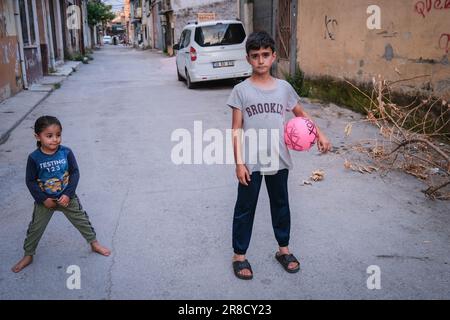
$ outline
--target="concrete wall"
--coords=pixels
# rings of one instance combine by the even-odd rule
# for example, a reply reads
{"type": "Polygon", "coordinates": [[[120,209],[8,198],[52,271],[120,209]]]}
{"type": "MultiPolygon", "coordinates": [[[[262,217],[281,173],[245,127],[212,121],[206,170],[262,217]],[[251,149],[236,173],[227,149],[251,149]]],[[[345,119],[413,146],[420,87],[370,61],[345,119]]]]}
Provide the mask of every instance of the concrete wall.
{"type": "MultiPolygon", "coordinates": [[[[254,4],[253,0],[239,0],[238,3],[238,11],[239,17],[243,24],[247,35],[253,32],[254,28],[253,25],[255,20],[254,19],[254,4]]],[[[259,3],[258,1],[257,4],[259,3]]]]}
{"type": "Polygon", "coordinates": [[[273,0],[260,0],[254,2],[253,7],[253,31],[265,31],[269,33],[273,37],[272,29],[273,19],[274,19],[273,14],[273,0]]]}
{"type": "Polygon", "coordinates": [[[174,39],[175,43],[178,43],[182,30],[189,21],[197,20],[197,13],[206,13],[215,12],[216,20],[229,19],[236,19],[238,16],[238,0],[206,1],[187,1],[181,0],[179,1],[173,1],[172,4],[174,19],[175,30],[174,31],[174,39]],[[192,6],[188,6],[187,3],[200,3],[204,5],[192,6]],[[184,6],[177,5],[175,3],[182,4],[184,6]]]}
{"type": "Polygon", "coordinates": [[[147,48],[152,47],[152,40],[153,36],[152,27],[153,23],[151,15],[150,7],[150,3],[146,1],[143,3],[142,14],[142,24],[143,40],[143,44],[144,48],[147,48]]]}
{"type": "Polygon", "coordinates": [[[308,76],[329,75],[338,78],[346,77],[358,82],[371,82],[372,77],[379,75],[389,80],[397,80],[416,77],[422,75],[431,75],[431,78],[421,78],[408,83],[412,89],[423,88],[430,81],[436,95],[443,95],[450,99],[450,65],[449,61],[450,45],[450,0],[436,0],[348,0],[344,1],[332,0],[299,0],[297,37],[298,41],[298,62],[308,76]],[[367,21],[371,14],[367,14],[367,8],[371,5],[378,5],[381,10],[381,30],[368,30],[367,21]]]}
{"type": "Polygon", "coordinates": [[[88,16],[87,5],[87,1],[83,1],[82,4],[82,16],[83,22],[82,20],[84,30],[83,35],[83,39],[85,48],[92,48],[92,44],[90,28],[88,22],[88,16]]]}
{"type": "Polygon", "coordinates": [[[69,29],[67,25],[67,10],[70,5],[76,5],[81,8],[81,0],[65,0],[60,2],[61,9],[61,13],[63,21],[62,26],[63,24],[63,35],[65,39],[65,53],[69,57],[78,54],[82,53],[83,49],[81,46],[82,45],[81,41],[83,41],[81,35],[81,29],[72,29],[74,28],[69,29]]]}
{"type": "Polygon", "coordinates": [[[171,3],[172,8],[174,11],[192,7],[202,6],[212,4],[216,2],[223,2],[223,0],[172,0],[171,3]]]}
{"type": "Polygon", "coordinates": [[[0,101],[1,101],[13,95],[21,90],[23,84],[22,81],[17,32],[15,26],[13,4],[13,0],[4,0],[0,2],[0,101]]]}

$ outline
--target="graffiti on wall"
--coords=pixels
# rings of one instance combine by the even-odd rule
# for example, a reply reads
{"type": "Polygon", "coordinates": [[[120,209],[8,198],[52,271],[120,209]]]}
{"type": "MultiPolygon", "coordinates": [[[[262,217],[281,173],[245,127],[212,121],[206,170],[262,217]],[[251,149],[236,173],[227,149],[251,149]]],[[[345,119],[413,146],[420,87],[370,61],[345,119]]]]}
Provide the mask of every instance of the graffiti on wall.
{"type": "MultiPolygon", "coordinates": [[[[450,10],[450,0],[423,0],[416,2],[414,9],[416,13],[420,15],[424,18],[433,10],[450,10]]],[[[450,50],[450,33],[442,33],[439,38],[438,45],[439,49],[445,50],[445,55],[449,54],[450,50]]]]}
{"type": "Polygon", "coordinates": [[[1,47],[0,49],[2,53],[2,57],[1,62],[3,64],[9,64],[10,62],[15,60],[16,52],[16,46],[14,42],[8,41],[6,41],[1,43],[1,47]]]}
{"type": "Polygon", "coordinates": [[[450,34],[447,34],[443,33],[439,39],[439,48],[445,50],[446,54],[448,54],[450,50],[450,34]]]}
{"type": "Polygon", "coordinates": [[[40,63],[41,63],[40,59],[39,52],[36,48],[26,48],[24,51],[24,57],[27,73],[27,77],[28,83],[32,83],[42,76],[42,69],[40,63]]]}
{"type": "Polygon", "coordinates": [[[450,9],[450,0],[423,0],[416,2],[415,7],[415,9],[416,13],[420,14],[423,18],[433,10],[441,10],[450,9]]]}
{"type": "Polygon", "coordinates": [[[326,14],[325,17],[325,29],[326,29],[324,38],[327,39],[336,40],[335,35],[336,28],[338,25],[338,21],[335,19],[329,18],[326,14]]]}
{"type": "Polygon", "coordinates": [[[22,83],[20,63],[18,46],[16,36],[8,36],[6,37],[0,38],[0,101],[1,101],[15,93],[22,87],[22,83]]]}

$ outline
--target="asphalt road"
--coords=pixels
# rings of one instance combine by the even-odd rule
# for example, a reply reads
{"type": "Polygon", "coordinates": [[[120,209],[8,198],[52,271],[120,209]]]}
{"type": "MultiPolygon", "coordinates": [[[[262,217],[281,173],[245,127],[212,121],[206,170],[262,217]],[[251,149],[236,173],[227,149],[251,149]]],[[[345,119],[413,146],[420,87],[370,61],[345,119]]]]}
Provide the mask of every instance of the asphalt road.
{"type": "MultiPolygon", "coordinates": [[[[343,158],[337,154],[319,155],[317,150],[293,154],[295,168],[291,171],[289,181],[292,218],[291,249],[302,262],[302,271],[297,274],[287,274],[274,259],[276,244],[271,227],[268,197],[262,185],[248,258],[252,264],[255,276],[251,282],[235,279],[231,266],[231,225],[237,186],[233,165],[175,165],[170,156],[175,143],[170,139],[175,129],[184,129],[194,133],[194,121],[202,121],[203,130],[214,127],[224,132],[231,124],[231,111],[225,104],[234,83],[222,82],[199,86],[197,90],[190,90],[176,79],[175,60],[155,52],[108,46],[94,54],[95,61],[82,66],[40,105],[15,129],[6,143],[0,146],[0,299],[383,299],[450,299],[450,207],[448,202],[427,200],[420,191],[424,187],[420,181],[401,173],[363,175],[345,170],[343,158]],[[22,245],[32,211],[33,200],[24,183],[26,160],[35,145],[32,129],[35,119],[44,114],[56,115],[63,123],[63,143],[74,150],[82,173],[77,192],[98,234],[98,239],[113,250],[111,257],[103,257],[90,252],[88,245],[61,213],[55,213],[41,241],[33,264],[17,275],[9,270],[22,255],[22,245]],[[81,289],[67,289],[67,268],[72,265],[80,266],[81,289]],[[379,266],[381,289],[368,290],[368,266],[379,266]],[[301,186],[314,170],[320,168],[326,171],[326,179],[310,186],[301,186]]],[[[304,105],[336,146],[345,144],[344,127],[354,114],[346,111],[342,114],[310,104],[304,105]]],[[[375,136],[378,132],[365,124],[354,127],[354,138],[375,136]]]]}

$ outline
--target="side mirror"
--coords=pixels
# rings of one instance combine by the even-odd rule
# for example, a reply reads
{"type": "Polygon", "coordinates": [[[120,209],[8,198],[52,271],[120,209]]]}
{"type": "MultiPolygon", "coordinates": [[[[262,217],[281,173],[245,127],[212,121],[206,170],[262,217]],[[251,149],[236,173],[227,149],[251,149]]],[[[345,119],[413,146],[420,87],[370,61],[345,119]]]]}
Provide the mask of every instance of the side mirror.
{"type": "Polygon", "coordinates": [[[179,44],[174,44],[173,47],[174,50],[179,50],[179,44]]]}

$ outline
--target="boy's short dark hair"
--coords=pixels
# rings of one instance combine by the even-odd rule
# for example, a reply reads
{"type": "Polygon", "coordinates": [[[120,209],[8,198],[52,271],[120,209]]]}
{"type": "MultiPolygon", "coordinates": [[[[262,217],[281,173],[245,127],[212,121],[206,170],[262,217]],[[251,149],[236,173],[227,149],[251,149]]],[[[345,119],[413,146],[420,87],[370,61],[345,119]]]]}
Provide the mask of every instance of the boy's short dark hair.
{"type": "Polygon", "coordinates": [[[265,31],[261,31],[257,32],[254,32],[250,34],[246,42],[246,49],[247,55],[249,54],[250,50],[258,50],[262,48],[265,49],[270,47],[271,48],[273,53],[275,52],[275,43],[271,36],[265,31]]]}

